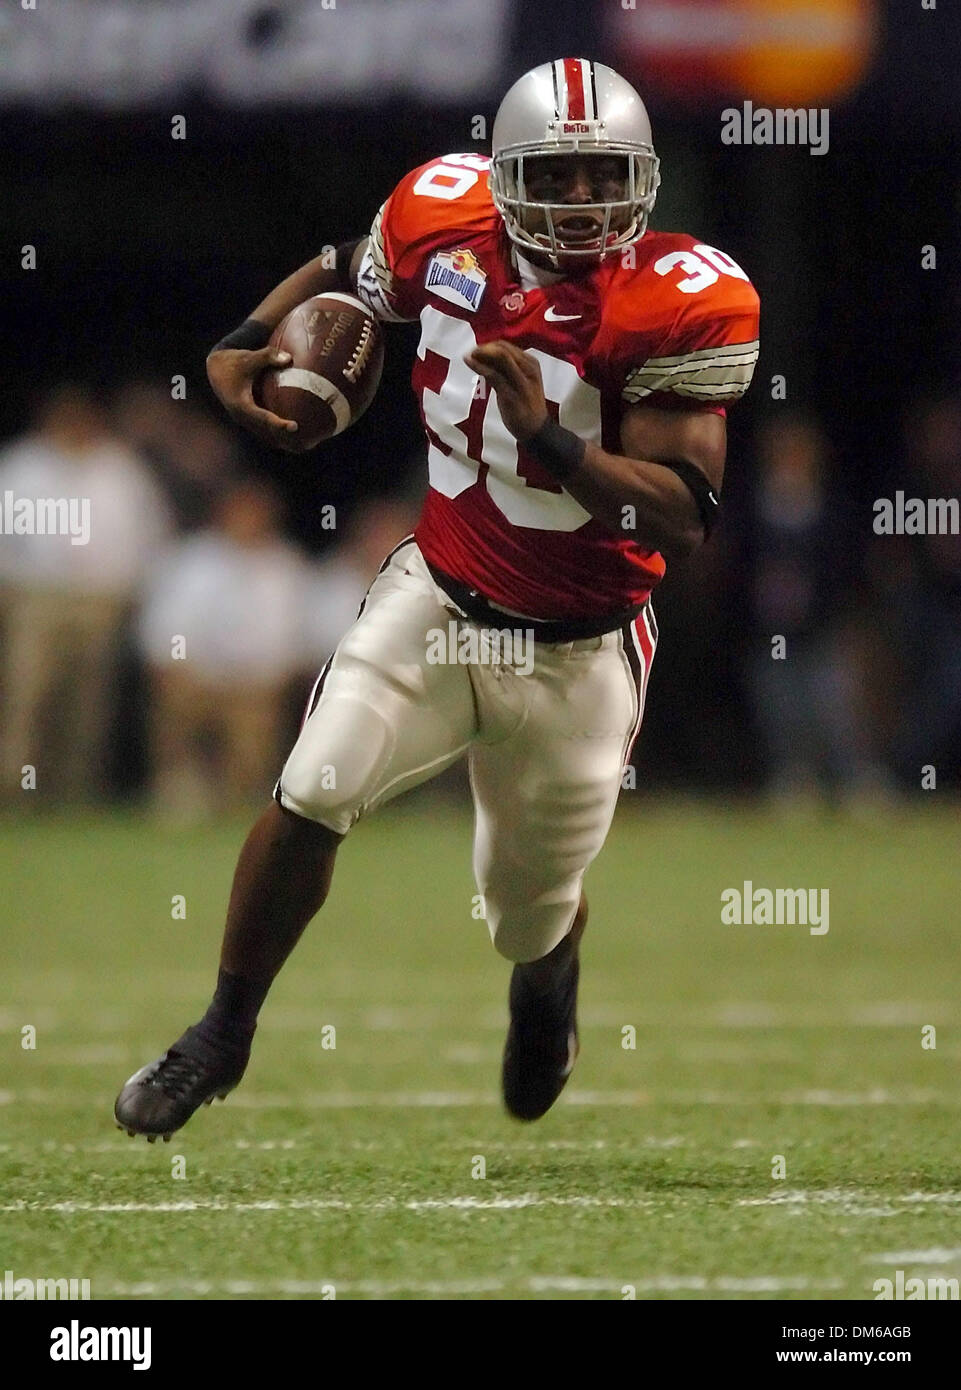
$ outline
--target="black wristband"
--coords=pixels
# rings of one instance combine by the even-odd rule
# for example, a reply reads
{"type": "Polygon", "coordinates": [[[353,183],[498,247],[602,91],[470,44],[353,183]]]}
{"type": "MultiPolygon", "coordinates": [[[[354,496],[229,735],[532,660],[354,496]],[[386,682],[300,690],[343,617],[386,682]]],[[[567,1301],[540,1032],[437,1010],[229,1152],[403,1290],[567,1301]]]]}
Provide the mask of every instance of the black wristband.
{"type": "Polygon", "coordinates": [[[698,467],[684,460],[659,461],[662,465],[673,471],[687,487],[693,496],[705,534],[705,540],[709,538],[716,522],[720,506],[720,501],[709,479],[698,467]]]}
{"type": "Polygon", "coordinates": [[[273,330],[259,320],[248,317],[241,326],[223,338],[209,350],[208,356],[214,352],[226,349],[243,350],[259,350],[268,344],[273,330]]]}
{"type": "Polygon", "coordinates": [[[583,460],[586,450],[586,442],[552,419],[548,419],[534,434],[521,443],[521,448],[537,461],[560,483],[566,481],[583,460]]]}

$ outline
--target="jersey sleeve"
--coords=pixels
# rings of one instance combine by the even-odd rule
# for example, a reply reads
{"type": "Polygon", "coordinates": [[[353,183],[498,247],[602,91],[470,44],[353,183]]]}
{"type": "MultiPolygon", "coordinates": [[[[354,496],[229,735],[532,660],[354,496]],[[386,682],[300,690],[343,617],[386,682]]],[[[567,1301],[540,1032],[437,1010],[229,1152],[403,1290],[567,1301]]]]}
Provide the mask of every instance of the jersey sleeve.
{"type": "Polygon", "coordinates": [[[416,318],[417,314],[398,312],[397,293],[393,269],[385,241],[384,228],[385,215],[389,217],[391,199],[388,199],[381,207],[375,217],[369,233],[368,242],[358,270],[356,286],[358,296],[379,320],[392,322],[401,322],[416,318]]]}
{"type": "Polygon", "coordinates": [[[722,253],[709,249],[715,258],[714,264],[698,257],[695,252],[685,251],[686,261],[673,254],[654,262],[649,291],[657,290],[660,330],[646,341],[632,361],[625,364],[621,397],[626,405],[695,406],[718,410],[743,396],[751,383],[759,352],[759,297],[744,272],[722,253]],[[714,270],[727,262],[731,271],[714,270]]]}
{"type": "Polygon", "coordinates": [[[400,322],[418,320],[425,299],[424,274],[430,254],[462,231],[466,231],[489,212],[490,200],[487,185],[487,158],[475,155],[447,155],[418,167],[402,179],[375,216],[357,277],[357,294],[381,320],[400,322]]]}

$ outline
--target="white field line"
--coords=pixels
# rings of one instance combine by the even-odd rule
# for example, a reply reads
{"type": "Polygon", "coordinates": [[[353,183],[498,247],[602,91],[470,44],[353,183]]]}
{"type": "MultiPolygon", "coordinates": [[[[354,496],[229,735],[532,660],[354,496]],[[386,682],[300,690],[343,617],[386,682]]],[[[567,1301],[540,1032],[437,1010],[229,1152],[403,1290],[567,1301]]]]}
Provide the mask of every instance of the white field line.
{"type": "MultiPolygon", "coordinates": [[[[610,1143],[603,1139],[587,1140],[498,1141],[478,1137],[462,1139],[432,1141],[432,1149],[459,1153],[539,1153],[546,1151],[594,1153],[609,1149],[616,1154],[635,1153],[638,1148],[658,1150],[673,1149],[693,1145],[693,1139],[679,1136],[666,1137],[643,1135],[636,1138],[610,1143]]],[[[137,1151],[145,1160],[150,1158],[150,1151],[139,1145],[135,1150],[116,1139],[76,1143],[47,1140],[39,1145],[43,1153],[73,1154],[77,1153],[126,1155],[137,1151]]],[[[290,1151],[298,1149],[314,1151],[317,1145],[309,1140],[283,1139],[254,1141],[243,1139],[231,1139],[228,1146],[243,1151],[290,1151]]],[[[354,1151],[374,1153],[395,1152],[397,1145],[386,1140],[352,1140],[347,1146],[354,1151]]],[[[734,1149],[759,1146],[759,1140],[739,1140],[728,1146],[734,1149]]],[[[19,1146],[26,1150],[28,1145],[17,1146],[9,1143],[0,1143],[0,1153],[14,1152],[19,1146]]],[[[31,1143],[29,1147],[32,1152],[36,1146],[31,1143]]]]}
{"type": "Polygon", "coordinates": [[[901,1091],[893,1092],[881,1087],[874,1087],[866,1091],[858,1092],[848,1092],[817,1088],[785,1093],[781,1096],[782,1103],[791,1104],[835,1107],[916,1104],[925,1104],[939,1099],[939,1093],[929,1088],[905,1088],[901,1091]]]}
{"type": "MultiPolygon", "coordinates": [[[[597,1152],[608,1149],[632,1152],[639,1146],[650,1147],[674,1147],[684,1141],[671,1139],[663,1141],[651,1136],[641,1137],[617,1144],[601,1139],[590,1140],[494,1141],[479,1137],[461,1139],[432,1141],[432,1149],[460,1152],[484,1153],[505,1152],[512,1154],[523,1152],[537,1153],[546,1150],[554,1150],[580,1152],[597,1152]]],[[[394,1150],[397,1145],[381,1140],[355,1140],[348,1143],[351,1149],[366,1152],[380,1152],[394,1150]]]]}
{"type": "Polygon", "coordinates": [[[507,1286],[498,1279],[469,1281],[392,1283],[376,1281],[345,1281],[330,1279],[325,1281],[311,1280],[281,1280],[266,1282],[243,1280],[216,1282],[197,1280],[96,1283],[97,1296],[146,1298],[180,1294],[209,1295],[243,1295],[266,1296],[288,1294],[294,1296],[328,1296],[333,1288],[339,1293],[367,1293],[378,1295],[417,1293],[455,1296],[499,1292],[507,1286]]]}
{"type": "MultiPolygon", "coordinates": [[[[232,1108],[256,1110],[372,1109],[380,1108],[401,1109],[439,1109],[500,1106],[501,1100],[494,1091],[331,1091],[288,1094],[243,1092],[230,1095],[228,1103],[232,1108]]],[[[651,1097],[644,1091],[575,1091],[568,1094],[568,1102],[577,1105],[632,1106],[649,1104],[651,1097]]],[[[63,1106],[76,1104],[77,1098],[66,1093],[32,1088],[16,1093],[7,1093],[7,1103],[23,1102],[28,1104],[63,1106]]]]}
{"type": "Polygon", "coordinates": [[[564,1291],[612,1291],[623,1292],[625,1284],[629,1284],[638,1292],[671,1291],[675,1290],[741,1292],[797,1291],[838,1289],[844,1286],[841,1280],[814,1281],[805,1277],[791,1278],[764,1275],[747,1277],[721,1276],[683,1276],[663,1275],[633,1280],[625,1280],[620,1283],[577,1278],[545,1279],[534,1277],[525,1282],[534,1291],[553,1289],[564,1291]]]}
{"type": "Polygon", "coordinates": [[[911,1250],[886,1252],[873,1256],[862,1257],[865,1264],[890,1264],[896,1266],[950,1264],[961,1263],[961,1247],[948,1248],[944,1247],[937,1247],[925,1250],[911,1250]]]}
{"type": "Polygon", "coordinates": [[[197,1280],[96,1283],[96,1292],[105,1296],[151,1297],[181,1292],[194,1294],[261,1295],[281,1294],[322,1296],[331,1292],[383,1296],[407,1293],[450,1296],[523,1290],[535,1293],[611,1293],[622,1297],[628,1286],[637,1293],[678,1291],[752,1293],[791,1291],[830,1291],[844,1287],[840,1280],[823,1281],[762,1275],[749,1278],[664,1275],[639,1279],[610,1280],[570,1276],[541,1276],[511,1281],[494,1278],[481,1278],[468,1281],[451,1281],[307,1280],[281,1280],[266,1282],[239,1280],[215,1282],[197,1280]]]}
{"type": "MultiPolygon", "coordinates": [[[[594,1140],[493,1141],[486,1137],[433,1140],[432,1149],[463,1154],[506,1152],[511,1155],[524,1153],[537,1154],[547,1151],[596,1153],[609,1149],[612,1154],[636,1153],[638,1149],[667,1150],[696,1146],[697,1141],[688,1136],[666,1136],[640,1135],[634,1138],[616,1141],[594,1140]]],[[[41,1151],[47,1154],[111,1154],[125,1157],[131,1153],[139,1154],[146,1162],[151,1152],[144,1146],[131,1147],[116,1139],[78,1143],[47,1140],[40,1144],[41,1151]]],[[[237,1150],[254,1152],[303,1150],[316,1151],[316,1143],[308,1139],[285,1139],[263,1140],[231,1139],[227,1145],[237,1150]]],[[[354,1151],[368,1153],[396,1152],[397,1143],[384,1140],[350,1140],[347,1146],[354,1151]]],[[[753,1139],[738,1139],[724,1146],[732,1150],[761,1147],[761,1141],[753,1139]]],[[[0,1153],[14,1152],[21,1148],[33,1152],[35,1144],[0,1143],[0,1153]]]]}
{"type": "MultiPolygon", "coordinates": [[[[53,1212],[64,1214],[86,1214],[173,1213],[207,1211],[227,1212],[344,1211],[374,1212],[387,1211],[506,1211],[530,1208],[649,1209],[659,1205],[655,1198],[629,1198],[581,1196],[559,1197],[531,1193],[510,1197],[483,1198],[472,1196],[414,1199],[386,1198],[356,1201],[334,1198],[268,1199],[246,1202],[234,1202],[217,1199],[183,1199],[174,1201],[98,1203],[81,1200],[46,1202],[22,1200],[0,1206],[2,1213],[53,1212]]],[[[833,1206],[850,1215],[894,1216],[924,1204],[947,1206],[961,1205],[961,1192],[915,1193],[880,1197],[888,1206],[864,1205],[878,1202],[879,1194],[856,1191],[829,1190],[808,1192],[795,1191],[764,1198],[737,1199],[736,1207],[782,1206],[798,1213],[810,1207],[833,1206]]]]}
{"type": "MultiPolygon", "coordinates": [[[[578,1016],[585,1027],[608,1027],[618,1030],[627,1022],[639,1027],[661,1028],[667,1024],[702,1029],[712,1027],[730,1029],[856,1026],[874,1028],[901,1027],[951,1021],[957,1016],[955,1000],[930,1000],[842,1001],[797,1006],[751,1000],[724,1001],[690,1009],[659,1007],[656,1001],[597,1004],[583,1007],[578,1016]]],[[[359,1009],[349,995],[340,995],[325,1006],[312,1007],[289,1005],[265,1012],[265,1026],[278,1031],[318,1031],[323,1023],[332,1021],[348,1027],[374,1031],[451,1031],[451,1011],[415,1005],[375,1005],[359,1009]],[[326,1014],[338,1014],[330,1020],[326,1014]]],[[[506,1011],[484,1008],[471,1020],[470,1034],[477,1030],[506,1030],[506,1011]]]]}
{"type": "MultiPolygon", "coordinates": [[[[48,1140],[40,1142],[40,1151],[46,1154],[73,1154],[77,1153],[98,1154],[108,1154],[127,1153],[138,1152],[143,1156],[149,1157],[149,1150],[139,1146],[135,1149],[131,1146],[124,1149],[117,1136],[109,1140],[73,1143],[48,1140]]],[[[303,1147],[316,1147],[294,1139],[252,1141],[243,1139],[229,1140],[229,1146],[239,1150],[269,1151],[274,1150],[292,1150],[303,1147]]],[[[9,1144],[0,1144],[0,1152],[9,1152],[15,1147],[9,1144]]],[[[22,1148],[34,1151],[37,1145],[24,1141],[22,1148]]],[[[450,1146],[456,1149],[463,1149],[464,1145],[457,1143],[450,1146]]],[[[378,1147],[389,1148],[386,1144],[378,1147]]]]}
{"type": "Polygon", "coordinates": [[[418,1211],[452,1209],[465,1210],[505,1210],[544,1206],[555,1207],[634,1209],[656,1207],[657,1201],[649,1198],[601,1198],[585,1196],[559,1197],[541,1197],[531,1194],[512,1198],[485,1199],[473,1197],[463,1197],[448,1199],[417,1199],[404,1202],[405,1209],[418,1211]]]}
{"type": "MultiPolygon", "coordinates": [[[[761,1040],[727,1041],[710,1029],[704,1030],[703,1040],[674,1044],[655,1038],[647,1041],[638,1027],[636,1053],[648,1063],[670,1060],[681,1066],[741,1066],[758,1062],[788,1064],[804,1060],[810,1049],[812,1028],[797,1024],[797,1035],[761,1040]]],[[[43,1063],[60,1068],[72,1067],[113,1072],[117,1067],[130,1073],[160,1049],[154,1039],[136,1048],[112,1044],[99,1050],[94,1046],[47,1048],[41,1058],[43,1063]]],[[[438,1059],[455,1067],[496,1067],[501,1055],[505,1027],[496,1028],[496,1038],[486,1046],[470,1041],[448,1043],[430,1040],[430,1047],[438,1059]]],[[[330,1057],[316,1029],[316,1035],[285,1038],[288,1056],[294,1047],[298,1058],[312,1066],[330,1057]]],[[[353,1056],[378,1060],[385,1055],[377,1036],[349,1031],[338,1022],[339,1038],[349,1037],[353,1056]]],[[[614,1033],[590,1038],[592,1050],[621,1049],[621,1024],[614,1033]]],[[[961,1043],[938,1042],[938,1054],[951,1060],[961,1058],[961,1043]]],[[[417,1037],[448,1030],[410,1029],[397,1031],[417,1037]]],[[[852,1047],[858,1041],[863,1049],[875,1047],[869,1037],[851,1038],[852,1047]]]]}
{"type": "MultiPolygon", "coordinates": [[[[877,1086],[868,1090],[851,1092],[826,1089],[813,1089],[778,1092],[743,1092],[719,1090],[573,1090],[565,1094],[565,1106],[635,1107],[665,1104],[735,1106],[779,1105],[788,1106],[855,1107],[936,1105],[953,1108],[961,1106],[961,1091],[949,1093],[927,1088],[905,1088],[897,1092],[877,1086]]],[[[253,1110],[378,1109],[441,1109],[475,1107],[500,1107],[501,1101],[494,1091],[329,1091],[288,1094],[245,1092],[230,1095],[230,1107],[253,1110]]],[[[23,1103],[33,1105],[73,1106],[79,1103],[75,1094],[29,1087],[19,1092],[0,1092],[0,1104],[23,1103]]],[[[82,1096],[81,1103],[87,1105],[90,1098],[82,1096]]]]}
{"type": "MultiPolygon", "coordinates": [[[[950,1022],[957,1014],[954,1000],[843,1001],[792,1005],[753,1000],[724,1001],[688,1009],[660,1007],[656,1001],[613,1003],[585,1007],[581,1011],[581,1024],[588,1028],[620,1028],[628,1022],[640,1029],[684,1026],[688,1029],[770,1029],[855,1027],[871,1029],[917,1027],[927,1023],[950,1022]]],[[[358,1009],[356,998],[340,990],[325,1003],[314,1007],[291,1004],[266,1009],[263,1034],[319,1033],[323,1024],[333,1022],[341,1029],[368,1032],[450,1032],[452,1011],[417,1005],[376,1005],[358,1009]]],[[[25,1021],[33,1022],[49,1033],[71,1028],[86,1035],[93,1049],[91,1034],[128,1034],[140,1024],[135,1010],[115,1009],[93,1021],[67,1008],[61,1011],[38,1004],[26,1019],[22,1008],[0,1007],[0,1032],[18,1031],[25,1021]]],[[[461,1041],[467,1047],[478,1031],[505,1031],[507,1019],[506,1010],[483,1008],[472,1020],[461,1041]]],[[[49,995],[49,982],[38,978],[35,985],[23,984],[25,995],[49,995]]],[[[196,1008],[202,1001],[196,998],[185,1006],[196,1008]]],[[[91,1050],[90,1063],[98,1059],[91,1050]]]]}
{"type": "MultiPolygon", "coordinates": [[[[909,1088],[896,1092],[877,1087],[860,1093],[819,1089],[767,1093],[751,1093],[714,1090],[676,1090],[655,1092],[647,1090],[569,1090],[563,1101],[568,1106],[630,1107],[665,1103],[751,1106],[761,1104],[843,1107],[928,1104],[961,1105],[961,1092],[949,1095],[931,1089],[909,1088]]],[[[250,1109],[295,1108],[317,1109],[416,1108],[451,1108],[475,1106],[501,1106],[500,1097],[489,1091],[438,1091],[392,1092],[327,1091],[288,1096],[265,1093],[239,1093],[231,1095],[228,1104],[250,1109]]]]}
{"type": "Polygon", "coordinates": [[[735,1204],[740,1207],[784,1207],[798,1213],[808,1207],[817,1206],[837,1207],[849,1215],[872,1215],[887,1216],[904,1214],[904,1210],[924,1205],[955,1206],[961,1203],[961,1192],[951,1191],[936,1193],[916,1192],[898,1195],[864,1191],[839,1189],[810,1191],[794,1190],[761,1198],[741,1198],[735,1204]],[[876,1205],[879,1201],[888,1204],[880,1207],[876,1205]]]}
{"type": "Polygon", "coordinates": [[[228,1103],[247,1109],[299,1108],[314,1109],[365,1109],[372,1108],[413,1109],[417,1108],[440,1109],[499,1105],[499,1098],[491,1092],[473,1091],[445,1091],[354,1092],[346,1091],[312,1092],[300,1097],[287,1097],[269,1094],[235,1094],[230,1097],[228,1103]]]}
{"type": "Polygon", "coordinates": [[[961,1092],[950,1093],[927,1088],[906,1087],[898,1090],[890,1090],[880,1086],[861,1091],[844,1091],[825,1088],[814,1088],[776,1092],[741,1092],[725,1090],[675,1090],[653,1091],[647,1094],[645,1104],[666,1103],[732,1106],[775,1105],[850,1108],[855,1107],[937,1105],[954,1107],[961,1104],[961,1092]]]}
{"type": "Polygon", "coordinates": [[[187,1199],[163,1202],[134,1202],[100,1203],[70,1200],[56,1202],[20,1201],[0,1206],[2,1213],[51,1212],[66,1214],[83,1214],[178,1213],[204,1211],[226,1212],[345,1211],[375,1212],[384,1211],[469,1211],[514,1210],[536,1207],[627,1209],[649,1208],[658,1205],[654,1199],[610,1198],[583,1196],[559,1197],[526,1194],[515,1197],[485,1198],[466,1196],[447,1198],[399,1200],[391,1198],[354,1202],[337,1198],[269,1199],[247,1202],[232,1202],[213,1199],[187,1199]]]}

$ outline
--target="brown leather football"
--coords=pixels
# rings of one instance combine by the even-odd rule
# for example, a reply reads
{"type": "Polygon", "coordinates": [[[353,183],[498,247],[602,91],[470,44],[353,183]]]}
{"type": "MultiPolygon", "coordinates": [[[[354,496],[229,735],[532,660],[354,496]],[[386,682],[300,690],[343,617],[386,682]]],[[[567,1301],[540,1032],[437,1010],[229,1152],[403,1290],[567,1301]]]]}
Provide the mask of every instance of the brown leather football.
{"type": "Polygon", "coordinates": [[[306,451],[346,429],[364,413],[376,393],[381,377],[384,355],[384,341],[380,325],[360,300],[346,293],[332,292],[315,296],[293,309],[272,333],[270,344],[292,356],[290,366],[265,370],[257,384],[255,395],[261,405],[282,418],[296,420],[299,428],[288,442],[297,452],[306,451]]]}

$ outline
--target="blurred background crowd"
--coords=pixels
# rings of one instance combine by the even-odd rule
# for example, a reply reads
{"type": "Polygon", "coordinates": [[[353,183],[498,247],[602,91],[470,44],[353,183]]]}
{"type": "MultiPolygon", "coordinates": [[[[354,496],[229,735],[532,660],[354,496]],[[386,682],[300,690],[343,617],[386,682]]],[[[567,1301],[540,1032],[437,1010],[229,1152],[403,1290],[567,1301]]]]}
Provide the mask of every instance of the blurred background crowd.
{"type": "Polygon", "coordinates": [[[688,230],[731,253],[749,272],[762,297],[761,359],[750,395],[731,412],[724,522],[706,549],[670,571],[655,600],[662,635],[637,759],[639,788],[759,792],[779,800],[872,801],[912,794],[961,787],[961,536],[877,534],[873,522],[877,498],[961,496],[961,369],[957,334],[960,92],[943,57],[957,43],[950,16],[873,0],[665,0],[657,5],[515,0],[341,4],[151,0],[138,4],[64,4],[58,29],[29,11],[0,20],[10,59],[0,78],[8,146],[19,154],[0,171],[10,246],[0,277],[15,329],[0,416],[0,497],[89,497],[91,541],[0,533],[0,802],[22,804],[23,766],[37,766],[38,805],[129,799],[186,820],[261,801],[269,793],[317,672],[350,622],[384,554],[414,526],[427,474],[409,375],[417,329],[392,330],[381,395],[361,423],[308,458],[271,454],[234,429],[208,391],[202,362],[211,344],[242,320],[269,288],[324,247],[365,232],[378,205],[408,168],[446,150],[489,149],[474,136],[512,80],[537,61],[584,51],[622,70],[647,98],[664,178],[652,226],[688,230]],[[739,101],[829,109],[830,150],[723,145],[720,111],[739,101]],[[218,24],[222,47],[204,47],[204,26],[218,24]],[[792,14],[774,42],[763,25],[792,14]],[[183,115],[185,138],[172,136],[173,112],[183,115]]]}
{"type": "Polygon", "coordinates": [[[290,539],[281,492],[266,473],[256,471],[230,427],[203,408],[172,399],[166,385],[141,380],[125,383],[109,401],[75,382],[62,384],[41,400],[29,430],[0,450],[0,496],[90,499],[90,536],[76,545],[70,536],[10,535],[0,544],[0,609],[4,719],[0,734],[4,787],[19,793],[24,764],[36,765],[46,804],[148,794],[160,812],[187,819],[251,804],[269,791],[312,681],[353,619],[384,554],[414,527],[416,497],[366,498],[342,520],[331,504],[324,519],[337,541],[318,556],[290,539]]]}

